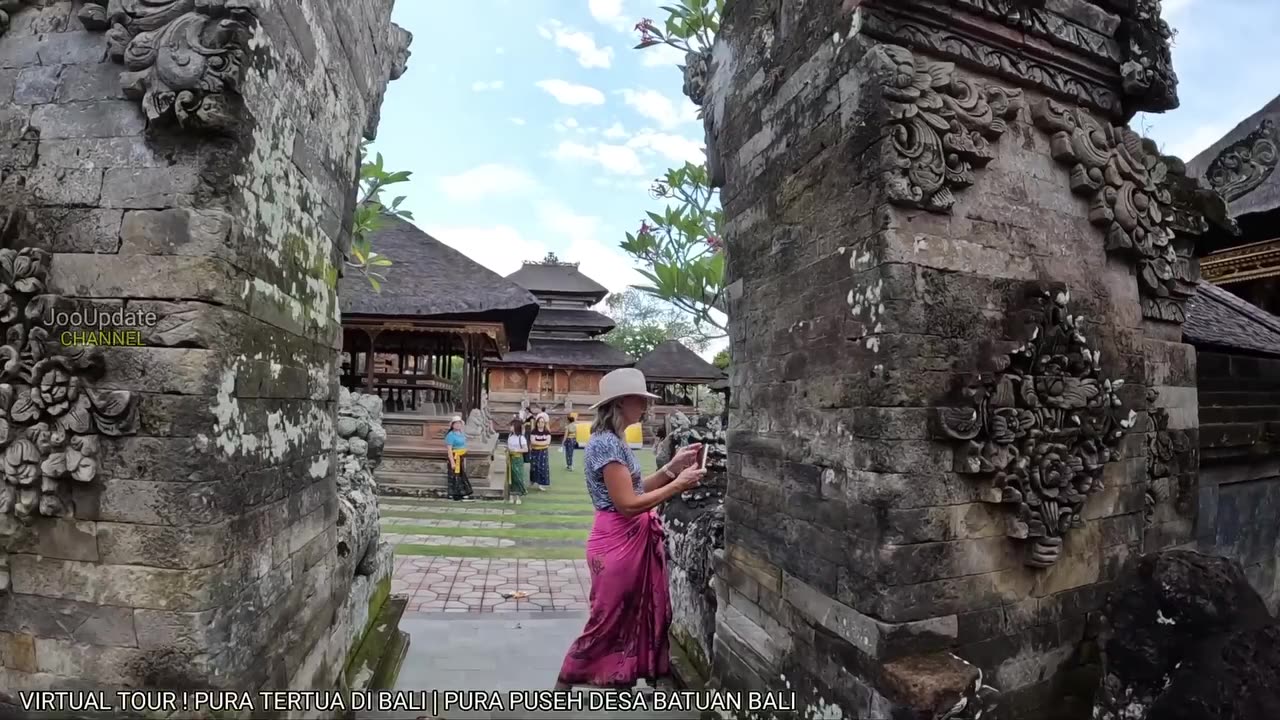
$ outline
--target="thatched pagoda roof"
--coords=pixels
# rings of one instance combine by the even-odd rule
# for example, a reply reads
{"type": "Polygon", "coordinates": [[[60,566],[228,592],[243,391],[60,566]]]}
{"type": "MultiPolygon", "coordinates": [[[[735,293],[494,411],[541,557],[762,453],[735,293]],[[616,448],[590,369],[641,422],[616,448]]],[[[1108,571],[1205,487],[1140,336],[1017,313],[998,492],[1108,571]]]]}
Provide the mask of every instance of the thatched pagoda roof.
{"type": "Polygon", "coordinates": [[[1187,302],[1187,317],[1183,327],[1184,340],[1199,348],[1263,354],[1280,357],[1280,319],[1225,290],[1209,283],[1201,282],[1196,292],[1187,302]]]}
{"type": "Polygon", "coordinates": [[[586,310],[542,307],[539,312],[535,322],[535,327],[539,329],[558,332],[573,331],[581,331],[593,334],[600,334],[608,332],[616,326],[615,321],[607,316],[594,310],[586,310]]]}
{"type": "Polygon", "coordinates": [[[677,340],[669,340],[656,347],[637,362],[635,367],[643,372],[647,381],[652,383],[679,384],[708,384],[724,378],[725,374],[721,370],[705,360],[677,340]]]}
{"type": "Polygon", "coordinates": [[[1213,188],[1220,191],[1228,202],[1231,216],[1238,219],[1251,214],[1269,212],[1280,208],[1280,173],[1276,169],[1280,147],[1280,95],[1261,109],[1241,122],[1211,146],[1187,163],[1188,174],[1202,179],[1213,188]]]}
{"type": "Polygon", "coordinates": [[[531,366],[611,370],[634,365],[632,357],[600,340],[590,339],[535,338],[530,339],[527,351],[506,353],[500,360],[487,360],[486,365],[495,367],[512,366],[531,366]]]}
{"type": "Polygon", "coordinates": [[[521,268],[506,278],[537,295],[548,294],[582,295],[593,297],[597,303],[609,293],[607,289],[579,271],[577,263],[566,263],[559,261],[554,254],[549,254],[543,261],[537,262],[526,261],[521,268]]]}
{"type": "Polygon", "coordinates": [[[358,317],[480,321],[503,322],[511,350],[523,350],[538,312],[538,300],[525,289],[474,261],[407,221],[391,218],[371,239],[374,250],[392,260],[393,266],[381,270],[386,277],[380,292],[374,290],[363,276],[350,273],[340,281],[340,304],[344,319],[358,317]]]}

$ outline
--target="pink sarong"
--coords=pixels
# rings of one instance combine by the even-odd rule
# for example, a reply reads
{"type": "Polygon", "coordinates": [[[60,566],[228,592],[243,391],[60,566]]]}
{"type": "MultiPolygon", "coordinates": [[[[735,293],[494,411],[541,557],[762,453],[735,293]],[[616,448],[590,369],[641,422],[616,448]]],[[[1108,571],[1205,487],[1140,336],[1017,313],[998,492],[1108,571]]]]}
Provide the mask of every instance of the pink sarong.
{"type": "Polygon", "coordinates": [[[668,675],[670,662],[668,632],[672,617],[669,595],[663,531],[655,512],[649,511],[629,518],[617,512],[597,511],[587,546],[587,558],[592,578],[590,594],[590,616],[582,634],[570,647],[558,676],[561,683],[602,687],[631,687],[639,678],[650,680],[668,675]]]}

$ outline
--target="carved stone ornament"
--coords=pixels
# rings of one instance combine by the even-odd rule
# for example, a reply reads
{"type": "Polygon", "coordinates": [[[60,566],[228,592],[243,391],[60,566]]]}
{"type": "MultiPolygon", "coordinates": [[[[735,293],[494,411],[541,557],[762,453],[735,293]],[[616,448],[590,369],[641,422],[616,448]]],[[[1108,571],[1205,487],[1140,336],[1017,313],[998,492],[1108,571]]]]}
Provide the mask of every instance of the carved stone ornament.
{"type": "Polygon", "coordinates": [[[250,26],[254,23],[252,0],[87,0],[78,15],[86,28],[107,31],[111,56],[128,70],[120,75],[126,96],[140,100],[149,121],[173,118],[181,125],[226,130],[238,124],[237,99],[232,97],[242,77],[250,26]]]}
{"type": "Polygon", "coordinates": [[[1047,568],[1058,560],[1064,536],[1070,528],[1083,525],[1082,510],[1087,496],[1102,488],[1104,464],[1117,458],[1117,448],[1125,432],[1134,425],[1136,414],[1132,411],[1122,418],[1121,401],[1117,394],[1124,381],[1103,379],[1099,351],[1090,348],[1082,333],[1083,319],[1069,313],[1069,294],[1064,291],[1039,290],[1031,294],[1027,309],[1019,312],[1025,341],[991,357],[989,367],[960,390],[964,406],[937,409],[938,431],[942,438],[966,442],[956,453],[956,472],[986,477],[990,483],[988,501],[1013,506],[1016,512],[1007,535],[1031,541],[1027,565],[1047,568]]]}
{"type": "Polygon", "coordinates": [[[70,512],[69,483],[93,481],[97,474],[100,436],[120,436],[136,432],[137,409],[130,392],[97,390],[92,386],[105,367],[98,348],[62,346],[57,329],[49,325],[50,310],[59,302],[58,296],[45,293],[50,254],[34,248],[11,249],[21,229],[22,215],[13,211],[6,215],[0,259],[0,323],[5,339],[0,348],[0,474],[0,515],[12,514],[23,520],[37,515],[62,516],[70,512]]]}
{"type": "Polygon", "coordinates": [[[899,46],[879,47],[887,72],[884,80],[883,95],[891,116],[886,162],[892,168],[886,172],[890,200],[898,204],[946,213],[955,203],[954,191],[973,185],[975,170],[986,166],[995,156],[991,143],[1004,135],[1020,106],[1021,92],[963,79],[956,73],[954,64],[916,58],[910,51],[899,46]]]}
{"type": "Polygon", "coordinates": [[[35,4],[34,0],[0,0],[0,36],[3,36],[8,30],[10,26],[12,15],[26,7],[35,4]]]}
{"type": "Polygon", "coordinates": [[[1169,430],[1169,413],[1165,408],[1156,406],[1159,392],[1153,389],[1148,391],[1147,397],[1150,419],[1150,426],[1147,436],[1147,484],[1144,520],[1148,527],[1153,524],[1157,506],[1173,498],[1177,509],[1181,514],[1189,511],[1190,482],[1197,467],[1197,450],[1185,432],[1169,430]]]}
{"type": "Polygon", "coordinates": [[[1220,153],[1208,167],[1205,176],[1211,187],[1218,191],[1229,203],[1251,192],[1265,182],[1276,168],[1278,157],[1277,147],[1278,139],[1275,123],[1270,119],[1265,119],[1261,125],[1240,141],[1229,146],[1220,153]]]}
{"type": "Polygon", "coordinates": [[[1104,231],[1106,251],[1118,254],[1135,263],[1144,317],[1180,323],[1185,320],[1184,302],[1194,291],[1195,278],[1191,260],[1175,250],[1169,192],[1162,187],[1169,169],[1147,142],[1127,127],[1101,123],[1086,112],[1047,99],[1035,104],[1032,114],[1036,126],[1051,134],[1051,153],[1055,159],[1071,168],[1070,184],[1073,192],[1091,199],[1089,221],[1104,231]]]}

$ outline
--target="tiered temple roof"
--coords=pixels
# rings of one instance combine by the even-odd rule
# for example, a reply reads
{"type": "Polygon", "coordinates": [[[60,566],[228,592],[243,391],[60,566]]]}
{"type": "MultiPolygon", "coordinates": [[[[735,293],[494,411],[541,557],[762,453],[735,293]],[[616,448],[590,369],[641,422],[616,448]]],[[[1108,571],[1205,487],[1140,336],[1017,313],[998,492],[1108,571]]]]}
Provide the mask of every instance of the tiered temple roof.
{"type": "Polygon", "coordinates": [[[597,338],[615,328],[614,320],[590,308],[603,300],[608,293],[606,288],[579,271],[578,264],[561,262],[554,254],[549,254],[540,262],[524,262],[522,268],[508,276],[505,280],[518,284],[536,297],[541,306],[531,334],[528,350],[510,353],[500,359],[488,361],[488,366],[547,366],[609,370],[633,365],[634,359],[597,338]]]}
{"type": "Polygon", "coordinates": [[[696,385],[709,384],[724,379],[725,375],[721,370],[708,362],[677,340],[669,340],[656,347],[637,362],[635,367],[643,372],[647,381],[654,384],[679,384],[696,385]]]}
{"type": "Polygon", "coordinates": [[[1202,282],[1187,306],[1187,319],[1183,327],[1183,339],[1203,350],[1223,350],[1280,357],[1280,318],[1269,313],[1210,283],[1202,282]]]}

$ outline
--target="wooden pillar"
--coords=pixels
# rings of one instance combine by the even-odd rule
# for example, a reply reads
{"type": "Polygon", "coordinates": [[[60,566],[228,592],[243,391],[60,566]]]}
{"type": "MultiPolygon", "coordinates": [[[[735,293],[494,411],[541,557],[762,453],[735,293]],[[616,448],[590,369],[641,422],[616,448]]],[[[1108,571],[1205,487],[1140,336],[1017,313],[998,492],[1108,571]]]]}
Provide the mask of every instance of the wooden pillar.
{"type": "Polygon", "coordinates": [[[366,373],[365,388],[366,392],[371,394],[374,392],[375,374],[375,345],[376,339],[381,331],[365,328],[365,332],[369,340],[369,346],[366,356],[366,373]]]}

